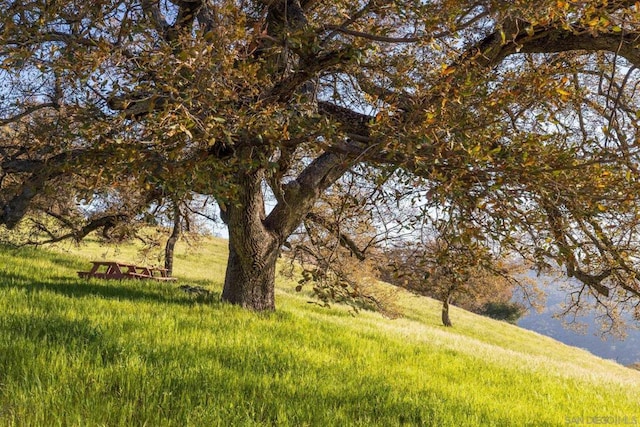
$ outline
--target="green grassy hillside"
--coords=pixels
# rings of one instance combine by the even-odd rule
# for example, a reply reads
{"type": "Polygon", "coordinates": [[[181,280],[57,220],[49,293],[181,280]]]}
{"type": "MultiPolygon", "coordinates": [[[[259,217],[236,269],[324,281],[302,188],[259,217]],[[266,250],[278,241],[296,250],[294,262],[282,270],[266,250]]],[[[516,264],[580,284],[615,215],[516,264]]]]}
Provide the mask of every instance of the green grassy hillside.
{"type": "Polygon", "coordinates": [[[440,327],[438,303],[402,292],[397,297],[405,317],[392,320],[367,311],[355,316],[340,306],[326,309],[308,303],[308,296],[294,291],[295,284],[281,279],[277,292],[278,312],[261,316],[218,302],[224,271],[225,241],[205,240],[198,248],[179,253],[175,263],[179,283],[81,280],[75,272],[89,268],[88,260],[101,258],[136,261],[138,256],[134,247],[104,248],[92,243],[76,247],[14,250],[0,247],[0,425],[33,426],[165,426],[242,426],[246,425],[341,426],[361,425],[492,426],[594,425],[594,421],[640,423],[640,373],[531,332],[453,308],[454,329],[440,327]],[[205,286],[213,291],[213,297],[204,301],[178,290],[180,284],[205,286]]]}

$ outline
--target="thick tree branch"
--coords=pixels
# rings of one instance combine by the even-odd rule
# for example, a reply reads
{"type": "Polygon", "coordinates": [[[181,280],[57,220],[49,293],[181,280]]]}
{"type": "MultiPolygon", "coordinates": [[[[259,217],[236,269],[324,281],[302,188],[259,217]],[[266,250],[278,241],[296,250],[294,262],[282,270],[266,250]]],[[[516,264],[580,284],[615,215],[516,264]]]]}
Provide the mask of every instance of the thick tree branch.
{"type": "Polygon", "coordinates": [[[169,100],[167,96],[155,94],[134,94],[114,96],[110,97],[107,102],[108,107],[115,111],[122,111],[127,118],[133,119],[142,117],[154,111],[160,110],[168,104],[169,100]]]}
{"type": "Polygon", "coordinates": [[[19,121],[21,119],[41,110],[50,108],[54,109],[59,107],[58,102],[46,102],[48,103],[36,104],[27,107],[21,112],[15,115],[0,120],[0,126],[2,126],[19,121]]]}
{"type": "Polygon", "coordinates": [[[47,182],[63,174],[62,167],[83,151],[81,150],[75,150],[75,151],[62,153],[45,160],[17,159],[11,159],[3,161],[0,165],[0,169],[9,173],[29,173],[31,174],[22,184],[20,188],[14,196],[4,202],[4,206],[0,207],[0,224],[4,224],[10,229],[16,226],[26,213],[32,200],[45,188],[47,182]]]}
{"type": "Polygon", "coordinates": [[[323,115],[339,123],[342,131],[346,134],[351,134],[359,136],[361,140],[368,140],[370,133],[370,129],[369,125],[374,118],[374,117],[361,113],[352,110],[329,102],[319,101],[318,104],[318,113],[323,115]]]}
{"type": "Polygon", "coordinates": [[[304,59],[304,63],[300,65],[299,70],[279,82],[271,89],[266,97],[270,99],[275,98],[279,102],[288,102],[295,94],[300,87],[319,74],[347,61],[353,53],[353,49],[347,47],[340,50],[327,52],[323,54],[304,59]]]}
{"type": "Polygon", "coordinates": [[[415,36],[407,35],[400,37],[385,36],[348,29],[343,26],[331,25],[327,25],[322,28],[322,31],[336,31],[343,34],[378,42],[395,44],[406,43],[413,43],[420,42],[426,38],[423,36],[417,37],[415,36]]]}
{"type": "Polygon", "coordinates": [[[36,174],[24,183],[23,183],[19,192],[12,198],[4,203],[4,206],[0,208],[0,224],[5,224],[10,229],[14,228],[26,213],[32,200],[44,187],[47,181],[50,177],[43,174],[36,174]]]}
{"type": "Polygon", "coordinates": [[[575,29],[571,31],[563,29],[539,30],[532,36],[517,37],[514,41],[516,52],[525,53],[553,53],[582,50],[587,52],[606,51],[619,54],[636,67],[640,67],[640,50],[637,46],[640,33],[615,33],[594,35],[586,29],[575,29]]]}
{"type": "Polygon", "coordinates": [[[47,229],[43,230],[49,234],[50,238],[46,240],[34,242],[29,242],[26,244],[47,244],[60,242],[65,240],[72,239],[79,242],[92,232],[103,228],[103,234],[105,234],[117,225],[131,219],[129,214],[111,214],[94,218],[81,228],[59,236],[56,236],[47,229]]]}
{"type": "MultiPolygon", "coordinates": [[[[5,46],[17,46],[21,47],[38,45],[49,42],[60,42],[69,45],[74,45],[92,48],[98,47],[102,44],[107,44],[114,48],[113,44],[103,39],[95,40],[75,34],[71,34],[58,31],[41,32],[23,39],[10,39],[5,42],[5,46]]],[[[6,54],[9,52],[0,51],[0,54],[6,54]]]]}
{"type": "Polygon", "coordinates": [[[0,169],[10,173],[32,173],[41,172],[45,167],[53,170],[70,162],[76,159],[83,154],[87,154],[87,150],[78,149],[76,150],[66,151],[46,159],[26,159],[10,158],[0,159],[0,169]]]}
{"type": "Polygon", "coordinates": [[[281,244],[297,228],[322,193],[342,176],[352,165],[353,160],[351,156],[327,152],[319,156],[305,168],[295,180],[283,185],[283,201],[278,203],[264,221],[266,228],[277,235],[281,244]]]}

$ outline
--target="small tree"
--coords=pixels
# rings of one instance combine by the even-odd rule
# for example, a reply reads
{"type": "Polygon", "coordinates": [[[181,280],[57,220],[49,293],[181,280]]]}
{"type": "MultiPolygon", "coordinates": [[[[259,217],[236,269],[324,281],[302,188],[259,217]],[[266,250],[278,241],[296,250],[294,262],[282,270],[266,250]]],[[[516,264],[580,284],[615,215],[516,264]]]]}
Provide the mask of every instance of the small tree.
{"type": "Polygon", "coordinates": [[[501,301],[499,302],[488,302],[484,304],[480,313],[489,317],[499,320],[503,320],[515,324],[524,313],[525,307],[518,303],[501,301]]]}
{"type": "Polygon", "coordinates": [[[210,229],[211,224],[217,222],[215,215],[207,211],[209,205],[206,198],[200,197],[193,197],[189,194],[180,198],[175,195],[161,199],[149,212],[145,213],[145,219],[143,224],[135,229],[132,237],[136,237],[143,242],[142,256],[146,258],[151,254],[157,255],[158,261],[162,262],[168,274],[172,276],[175,254],[175,247],[179,240],[183,240],[190,245],[198,242],[200,236],[207,234],[210,229]],[[156,232],[151,234],[147,233],[147,228],[143,225],[150,225],[156,232]],[[162,247],[161,253],[156,252],[162,247]]]}
{"type": "Polygon", "coordinates": [[[168,216],[167,218],[171,223],[170,232],[165,244],[164,251],[164,267],[170,277],[173,273],[173,269],[175,254],[175,247],[179,239],[183,236],[185,231],[192,236],[206,234],[208,225],[212,223],[217,222],[217,218],[211,213],[206,211],[209,205],[206,198],[188,198],[184,197],[180,199],[173,197],[170,201],[167,211],[168,216]]]}
{"type": "Polygon", "coordinates": [[[450,315],[450,304],[455,304],[474,312],[484,314],[492,304],[508,306],[515,286],[525,289],[529,295],[536,294],[535,285],[521,276],[525,269],[525,265],[501,259],[474,237],[475,230],[448,222],[439,231],[423,238],[423,242],[416,241],[405,243],[402,247],[388,250],[387,255],[389,262],[382,277],[397,285],[442,301],[442,325],[449,327],[453,325],[450,315]]]}

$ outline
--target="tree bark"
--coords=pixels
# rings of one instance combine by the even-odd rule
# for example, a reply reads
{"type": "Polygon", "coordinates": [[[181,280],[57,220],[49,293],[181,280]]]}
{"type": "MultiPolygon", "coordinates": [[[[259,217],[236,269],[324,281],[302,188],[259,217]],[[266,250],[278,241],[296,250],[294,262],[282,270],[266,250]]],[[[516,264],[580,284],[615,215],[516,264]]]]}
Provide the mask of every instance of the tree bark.
{"type": "Polygon", "coordinates": [[[442,322],[445,327],[451,327],[453,326],[449,315],[449,306],[451,298],[451,294],[447,293],[443,299],[442,314],[442,322]]]}
{"type": "Polygon", "coordinates": [[[244,177],[238,178],[238,198],[236,203],[222,206],[222,218],[227,224],[229,232],[229,254],[222,296],[222,300],[234,304],[256,311],[271,311],[275,309],[275,300],[274,295],[276,262],[280,252],[281,242],[274,233],[268,230],[264,224],[265,215],[262,185],[264,174],[262,170],[248,172],[244,177]]]}
{"type": "MultiPolygon", "coordinates": [[[[270,251],[266,256],[256,257],[252,259],[242,255],[237,246],[230,237],[229,244],[229,255],[222,297],[224,301],[256,311],[275,311],[275,297],[274,293],[276,262],[279,250],[270,251]]],[[[258,240],[253,240],[253,247],[259,252],[263,244],[258,240]]]]}
{"type": "Polygon", "coordinates": [[[165,267],[168,276],[172,276],[173,272],[173,266],[174,254],[175,246],[180,235],[180,229],[181,215],[180,210],[178,204],[174,202],[174,208],[173,227],[172,232],[166,243],[165,248],[165,267]]]}

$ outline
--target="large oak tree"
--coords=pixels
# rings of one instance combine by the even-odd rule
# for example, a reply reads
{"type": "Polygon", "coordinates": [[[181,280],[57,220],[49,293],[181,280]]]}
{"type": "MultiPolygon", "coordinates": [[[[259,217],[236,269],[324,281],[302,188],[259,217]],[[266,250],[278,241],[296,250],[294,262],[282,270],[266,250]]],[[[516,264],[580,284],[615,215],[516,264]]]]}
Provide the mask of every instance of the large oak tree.
{"type": "Polygon", "coordinates": [[[636,304],[640,289],[638,278],[638,85],[640,78],[640,5],[634,1],[372,0],[186,0],[4,1],[0,3],[0,222],[12,229],[30,212],[42,211],[63,222],[65,215],[53,203],[62,198],[92,209],[76,235],[132,218],[162,200],[192,192],[215,196],[229,231],[229,257],[222,299],[255,310],[273,310],[275,263],[287,239],[312,212],[320,197],[349,173],[375,186],[420,187],[427,218],[464,218],[465,235],[516,252],[540,266],[555,263],[583,284],[575,298],[590,292],[598,301],[636,304]],[[276,199],[271,210],[264,209],[267,193],[276,199]]]}

